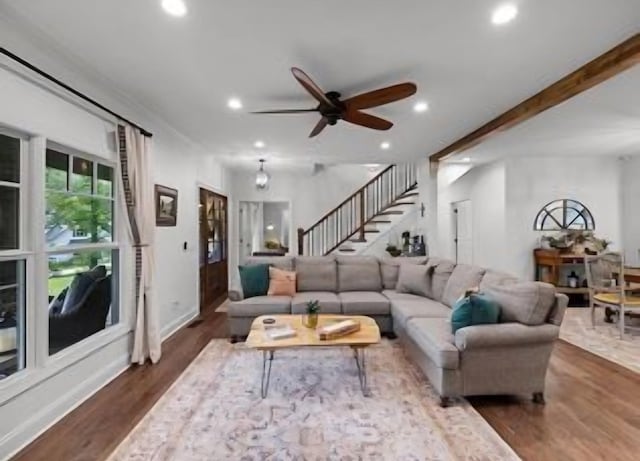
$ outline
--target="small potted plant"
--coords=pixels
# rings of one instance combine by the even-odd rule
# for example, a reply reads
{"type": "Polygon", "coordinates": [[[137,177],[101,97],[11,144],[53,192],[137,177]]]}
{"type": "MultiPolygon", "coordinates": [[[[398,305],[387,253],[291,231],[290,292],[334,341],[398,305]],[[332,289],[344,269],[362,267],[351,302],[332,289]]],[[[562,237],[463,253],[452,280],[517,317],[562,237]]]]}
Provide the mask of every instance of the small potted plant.
{"type": "Polygon", "coordinates": [[[319,301],[315,300],[310,300],[312,301],[307,302],[306,309],[306,313],[303,317],[303,323],[305,327],[316,329],[318,322],[318,317],[320,309],[319,301]]]}
{"type": "Polygon", "coordinates": [[[396,247],[396,246],[392,244],[388,244],[386,248],[386,252],[387,252],[393,257],[397,257],[401,255],[401,250],[396,247]]]}

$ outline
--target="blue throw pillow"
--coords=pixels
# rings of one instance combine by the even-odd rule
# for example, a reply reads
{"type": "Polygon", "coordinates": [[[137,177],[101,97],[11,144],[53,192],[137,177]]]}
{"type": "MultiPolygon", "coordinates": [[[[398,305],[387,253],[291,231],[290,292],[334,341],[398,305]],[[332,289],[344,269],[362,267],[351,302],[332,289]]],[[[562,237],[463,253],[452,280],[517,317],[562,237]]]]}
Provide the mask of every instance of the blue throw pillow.
{"type": "Polygon", "coordinates": [[[493,324],[498,323],[500,312],[500,307],[494,300],[482,294],[472,294],[457,301],[454,306],[451,317],[452,331],[454,334],[458,329],[473,325],[486,324],[493,324]]]}
{"type": "Polygon", "coordinates": [[[243,293],[244,299],[259,296],[263,296],[267,294],[269,287],[269,264],[258,264],[260,265],[242,266],[238,266],[243,293]]]}

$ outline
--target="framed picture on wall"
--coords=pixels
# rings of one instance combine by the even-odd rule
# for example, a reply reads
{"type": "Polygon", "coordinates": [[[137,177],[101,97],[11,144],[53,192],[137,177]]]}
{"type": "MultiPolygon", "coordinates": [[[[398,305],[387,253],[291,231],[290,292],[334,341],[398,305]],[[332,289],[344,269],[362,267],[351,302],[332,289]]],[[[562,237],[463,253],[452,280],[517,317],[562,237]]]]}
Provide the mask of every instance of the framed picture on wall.
{"type": "Polygon", "coordinates": [[[159,185],[155,185],[155,197],[156,219],[156,226],[163,227],[172,227],[177,225],[178,190],[159,185]]]}

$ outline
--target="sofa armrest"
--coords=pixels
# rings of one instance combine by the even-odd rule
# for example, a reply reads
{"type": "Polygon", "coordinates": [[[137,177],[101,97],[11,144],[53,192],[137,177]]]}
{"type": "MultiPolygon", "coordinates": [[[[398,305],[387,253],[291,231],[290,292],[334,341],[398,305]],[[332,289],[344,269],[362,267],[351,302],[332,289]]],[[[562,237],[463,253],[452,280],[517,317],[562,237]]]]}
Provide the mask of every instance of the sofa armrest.
{"type": "Polygon", "coordinates": [[[559,335],[559,327],[552,324],[546,324],[535,326],[530,326],[518,323],[500,323],[502,324],[480,325],[471,326],[459,329],[455,334],[455,345],[461,351],[472,349],[476,349],[509,346],[514,346],[526,344],[536,344],[553,342],[559,335]]]}
{"type": "Polygon", "coordinates": [[[228,293],[228,299],[231,301],[242,301],[243,299],[243,294],[241,290],[235,289],[230,289],[228,293]]]}

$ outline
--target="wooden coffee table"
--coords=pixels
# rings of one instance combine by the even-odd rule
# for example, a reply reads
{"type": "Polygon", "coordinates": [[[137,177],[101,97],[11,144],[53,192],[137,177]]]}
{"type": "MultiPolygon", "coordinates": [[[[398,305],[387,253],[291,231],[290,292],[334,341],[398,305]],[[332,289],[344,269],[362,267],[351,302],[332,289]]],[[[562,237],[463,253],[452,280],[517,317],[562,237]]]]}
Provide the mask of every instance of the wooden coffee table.
{"type": "Polygon", "coordinates": [[[256,318],[253,322],[245,344],[249,347],[263,352],[263,361],[261,381],[261,395],[264,399],[268,393],[272,361],[276,350],[306,347],[349,347],[353,350],[358,372],[360,386],[364,396],[369,396],[366,371],[365,349],[369,346],[380,342],[380,331],[374,319],[365,316],[319,315],[318,327],[348,319],[359,321],[361,326],[360,330],[347,336],[329,340],[320,340],[316,330],[305,327],[302,323],[302,315],[267,315],[256,318]],[[284,339],[272,340],[265,333],[265,325],[262,321],[266,318],[272,318],[276,320],[276,325],[289,324],[296,332],[296,336],[284,339]]]}

